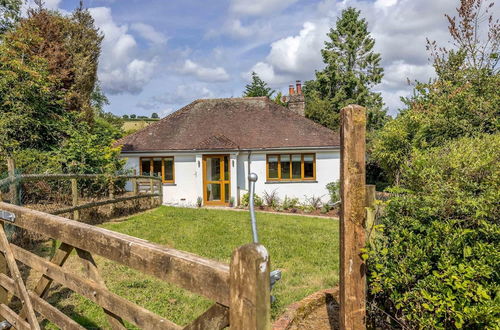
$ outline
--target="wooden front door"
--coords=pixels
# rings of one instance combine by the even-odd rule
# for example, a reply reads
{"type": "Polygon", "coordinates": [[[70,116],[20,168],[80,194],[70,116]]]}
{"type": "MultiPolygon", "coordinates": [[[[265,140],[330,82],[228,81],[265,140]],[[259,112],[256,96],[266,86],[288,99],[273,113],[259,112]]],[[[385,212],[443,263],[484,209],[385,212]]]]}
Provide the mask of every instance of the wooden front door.
{"type": "Polygon", "coordinates": [[[229,205],[230,193],[230,172],[229,155],[205,155],[203,158],[203,177],[204,199],[204,205],[229,205]]]}

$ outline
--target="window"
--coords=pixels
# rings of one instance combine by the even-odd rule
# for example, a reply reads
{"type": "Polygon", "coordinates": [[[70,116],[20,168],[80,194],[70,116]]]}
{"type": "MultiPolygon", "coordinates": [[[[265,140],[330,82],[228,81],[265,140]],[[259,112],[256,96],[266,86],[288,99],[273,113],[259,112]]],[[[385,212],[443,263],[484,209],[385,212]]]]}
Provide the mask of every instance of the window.
{"type": "Polygon", "coordinates": [[[157,157],[153,158],[140,158],[140,171],[141,175],[161,177],[164,183],[174,183],[174,157],[157,157]]]}
{"type": "Polygon", "coordinates": [[[288,181],[315,180],[315,154],[281,154],[279,155],[268,155],[266,167],[267,171],[267,181],[288,181]]]}

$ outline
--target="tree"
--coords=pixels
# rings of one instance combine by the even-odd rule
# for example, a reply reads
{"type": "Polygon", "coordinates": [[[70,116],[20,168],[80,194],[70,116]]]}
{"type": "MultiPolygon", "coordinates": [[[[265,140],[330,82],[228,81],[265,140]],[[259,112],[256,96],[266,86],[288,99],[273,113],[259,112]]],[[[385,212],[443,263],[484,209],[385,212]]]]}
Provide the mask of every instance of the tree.
{"type": "Polygon", "coordinates": [[[160,118],[159,117],[159,115],[158,114],[154,112],[153,114],[152,112],[151,118],[156,119],[160,118]]]}
{"type": "Polygon", "coordinates": [[[268,87],[266,82],[265,82],[254,72],[252,72],[252,83],[245,86],[245,91],[243,96],[246,97],[261,97],[263,96],[270,97],[276,92],[269,87],[268,87]]]}
{"type": "Polygon", "coordinates": [[[22,2],[22,0],[0,0],[0,35],[4,33],[11,28],[12,28],[15,23],[19,20],[22,2]]]}
{"type": "Polygon", "coordinates": [[[124,119],[129,119],[129,115],[126,114],[121,117],[124,119]]]}
{"type": "Polygon", "coordinates": [[[132,119],[136,119],[137,116],[135,114],[131,114],[130,117],[132,119]]]}
{"type": "MultiPolygon", "coordinates": [[[[497,89],[500,84],[500,74],[494,70],[495,61],[486,65],[484,60],[479,60],[484,55],[476,49],[485,49],[486,45],[477,44],[473,47],[465,46],[452,51],[437,47],[435,43],[429,43],[431,54],[438,77],[429,83],[416,83],[413,96],[404,99],[406,107],[396,119],[386,125],[374,138],[372,157],[379,164],[393,182],[397,183],[404,165],[412,160],[413,150],[423,150],[441,145],[451,140],[466,136],[475,136],[482,133],[494,134],[500,130],[500,96],[497,89]]],[[[487,26],[470,24],[470,17],[485,16],[479,13],[481,9],[481,0],[463,0],[456,19],[449,19],[452,39],[456,36],[454,30],[457,25],[467,31],[461,31],[459,35],[470,36],[478,35],[485,29],[488,36],[496,36],[496,41],[485,38],[483,42],[489,44],[498,43],[500,36],[499,26],[491,23],[495,21],[492,16],[482,22],[487,22],[487,26]]],[[[493,57],[498,48],[486,57],[493,57]]],[[[459,42],[458,44],[467,44],[467,42],[459,42]]]]}
{"type": "Polygon", "coordinates": [[[321,52],[324,62],[326,66],[324,70],[316,72],[316,80],[306,82],[304,88],[306,103],[306,116],[332,129],[338,129],[338,115],[341,109],[350,104],[358,104],[368,108],[368,129],[372,130],[381,126],[387,119],[386,113],[380,93],[375,93],[371,89],[380,82],[383,76],[383,70],[380,64],[380,54],[373,52],[375,41],[370,36],[366,20],[360,17],[360,11],[351,7],[342,11],[341,17],[337,19],[336,28],[331,28],[328,34],[329,40],[325,42],[325,47],[321,52]]]}

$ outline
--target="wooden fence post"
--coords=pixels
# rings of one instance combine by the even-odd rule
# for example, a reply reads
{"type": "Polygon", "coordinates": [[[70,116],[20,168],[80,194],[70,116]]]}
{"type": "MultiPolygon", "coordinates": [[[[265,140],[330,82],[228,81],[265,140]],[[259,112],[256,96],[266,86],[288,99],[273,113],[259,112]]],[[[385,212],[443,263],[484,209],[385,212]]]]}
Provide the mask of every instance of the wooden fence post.
{"type": "MultiPolygon", "coordinates": [[[[112,200],[115,198],[114,180],[111,178],[110,177],[109,184],[109,199],[112,200]]],[[[111,203],[113,204],[110,204],[111,216],[113,216],[115,212],[115,203],[111,203]]]]}
{"type": "MultiPolygon", "coordinates": [[[[153,179],[150,179],[150,193],[153,194],[154,192],[154,183],[153,179]]],[[[154,207],[155,203],[155,197],[151,197],[151,207],[154,207]]]]}
{"type": "Polygon", "coordinates": [[[366,203],[365,180],[365,141],[366,119],[365,108],[357,105],[349,105],[341,110],[341,197],[340,230],[340,329],[366,329],[366,266],[360,249],[365,248],[365,207],[366,203]]]}
{"type": "MultiPolygon", "coordinates": [[[[78,185],[76,177],[71,179],[72,197],[72,206],[74,207],[78,206],[78,185]]],[[[73,210],[73,220],[78,221],[79,221],[80,217],[80,213],[79,210],[75,210],[74,212],[73,210]]]]}
{"type": "Polygon", "coordinates": [[[366,233],[370,242],[373,240],[374,234],[373,229],[375,225],[376,207],[375,209],[376,193],[376,185],[365,185],[366,193],[366,233]]]}
{"type": "Polygon", "coordinates": [[[270,261],[267,251],[263,245],[253,243],[244,245],[236,249],[233,253],[230,268],[230,329],[253,329],[258,330],[267,329],[271,329],[270,310],[270,261]]]}
{"type": "MultiPolygon", "coordinates": [[[[20,205],[20,201],[18,187],[18,182],[13,181],[10,185],[9,188],[10,200],[11,204],[18,205],[20,205]]],[[[13,158],[7,158],[7,162],[8,174],[11,179],[15,179],[16,175],[16,173],[15,162],[13,158]]]]}
{"type": "Polygon", "coordinates": [[[159,181],[158,181],[159,197],[159,206],[163,205],[163,185],[161,180],[159,181]]]}

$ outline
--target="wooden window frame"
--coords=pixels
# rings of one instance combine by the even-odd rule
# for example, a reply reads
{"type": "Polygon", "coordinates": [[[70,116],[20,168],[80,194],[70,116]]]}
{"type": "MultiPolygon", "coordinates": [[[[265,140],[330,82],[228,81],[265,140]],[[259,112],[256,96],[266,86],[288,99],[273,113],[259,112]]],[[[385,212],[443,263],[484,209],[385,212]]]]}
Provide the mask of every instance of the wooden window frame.
{"type": "Polygon", "coordinates": [[[316,179],[316,153],[284,153],[280,154],[266,154],[266,181],[280,181],[287,182],[292,181],[290,182],[315,181],[316,179]],[[290,178],[283,179],[281,169],[281,156],[290,156],[290,174],[290,178]],[[304,156],[308,155],[313,156],[313,177],[304,177],[304,156]],[[293,179],[293,175],[292,159],[294,155],[301,155],[301,177],[293,179]],[[269,178],[269,157],[277,157],[278,167],[278,178],[269,178]]]}
{"type": "Polygon", "coordinates": [[[162,167],[161,171],[161,175],[162,183],[175,183],[175,157],[173,156],[154,157],[152,157],[140,157],[139,164],[140,169],[139,169],[141,176],[143,172],[142,164],[144,159],[149,159],[150,167],[149,174],[153,173],[153,169],[154,167],[153,163],[155,158],[157,159],[160,158],[161,160],[161,167],[162,167]],[[165,160],[167,159],[171,159],[173,164],[172,169],[172,180],[165,180],[165,160]]]}

